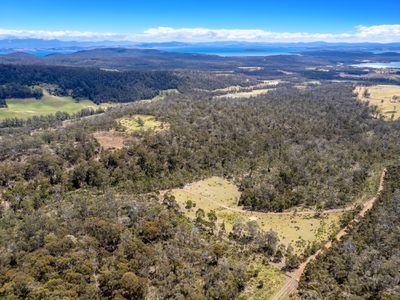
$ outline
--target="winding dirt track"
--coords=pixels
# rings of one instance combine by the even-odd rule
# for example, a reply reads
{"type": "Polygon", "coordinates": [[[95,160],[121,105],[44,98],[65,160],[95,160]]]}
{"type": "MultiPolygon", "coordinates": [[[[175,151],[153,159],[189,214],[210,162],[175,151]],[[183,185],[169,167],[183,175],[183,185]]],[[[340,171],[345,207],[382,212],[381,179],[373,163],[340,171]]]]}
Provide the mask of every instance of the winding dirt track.
{"type": "MultiPolygon", "coordinates": [[[[297,291],[298,283],[306,267],[310,262],[314,260],[324,251],[332,247],[332,241],[328,241],[325,245],[314,254],[308,257],[298,268],[291,272],[286,273],[287,279],[283,287],[274,295],[273,300],[280,300],[287,299],[289,296],[297,291]]],[[[335,240],[339,240],[348,233],[348,231],[352,226],[360,221],[365,215],[374,205],[379,196],[383,189],[384,182],[384,178],[386,173],[386,169],[384,169],[381,176],[378,190],[377,194],[373,197],[364,202],[363,207],[359,213],[349,223],[349,224],[340,230],[335,237],[335,240]]]]}

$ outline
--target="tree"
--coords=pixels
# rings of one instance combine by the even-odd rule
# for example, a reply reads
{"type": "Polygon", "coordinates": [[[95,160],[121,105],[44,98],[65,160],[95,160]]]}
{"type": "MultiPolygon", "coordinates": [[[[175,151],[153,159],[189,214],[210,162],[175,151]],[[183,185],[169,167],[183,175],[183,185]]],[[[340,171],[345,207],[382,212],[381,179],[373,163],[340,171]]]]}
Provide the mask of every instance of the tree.
{"type": "Polygon", "coordinates": [[[204,219],[205,215],[205,213],[203,209],[199,208],[198,210],[197,208],[196,214],[196,218],[197,220],[201,220],[204,219]]]}
{"type": "Polygon", "coordinates": [[[142,279],[132,272],[127,272],[125,273],[124,273],[121,279],[121,286],[122,284],[121,294],[127,299],[144,299],[147,291],[147,284],[146,280],[142,279]]]}
{"type": "Polygon", "coordinates": [[[144,127],[145,124],[144,120],[140,117],[138,117],[136,121],[139,127],[144,127]]]}

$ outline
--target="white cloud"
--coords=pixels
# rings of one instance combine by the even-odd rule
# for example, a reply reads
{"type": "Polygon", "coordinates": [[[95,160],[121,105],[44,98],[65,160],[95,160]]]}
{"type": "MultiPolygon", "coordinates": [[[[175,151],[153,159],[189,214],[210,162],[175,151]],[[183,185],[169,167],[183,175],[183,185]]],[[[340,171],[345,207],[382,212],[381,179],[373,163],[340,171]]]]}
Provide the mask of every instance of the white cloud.
{"type": "Polygon", "coordinates": [[[376,26],[357,26],[355,31],[351,32],[335,34],[331,33],[318,33],[296,32],[275,32],[258,29],[218,29],[196,28],[181,28],[161,27],[148,29],[140,36],[147,39],[194,41],[235,41],[268,42],[310,42],[315,41],[338,42],[400,42],[400,25],[378,25],[376,26]]]}
{"type": "Polygon", "coordinates": [[[122,40],[127,37],[124,35],[112,33],[85,32],[79,31],[72,31],[68,30],[62,31],[33,30],[26,30],[4,29],[0,29],[0,39],[13,38],[27,38],[42,39],[46,40],[55,39],[67,41],[87,41],[118,40],[122,40]]]}
{"type": "Polygon", "coordinates": [[[387,37],[391,36],[392,37],[397,37],[398,40],[400,36],[400,24],[398,25],[387,25],[367,26],[357,26],[358,31],[358,35],[361,37],[366,37],[373,36],[377,37],[382,35],[387,37]]]}
{"type": "Polygon", "coordinates": [[[150,28],[139,34],[135,33],[129,34],[75,31],[20,30],[8,29],[0,29],[0,39],[11,38],[24,38],[57,39],[67,41],[100,41],[104,40],[115,41],[150,41],[154,42],[161,41],[207,42],[216,41],[237,41],[260,42],[310,42],[315,41],[338,42],[400,42],[400,24],[393,25],[357,26],[352,32],[340,33],[318,33],[296,32],[276,32],[259,29],[219,29],[197,28],[180,28],[164,27],[150,28]]]}

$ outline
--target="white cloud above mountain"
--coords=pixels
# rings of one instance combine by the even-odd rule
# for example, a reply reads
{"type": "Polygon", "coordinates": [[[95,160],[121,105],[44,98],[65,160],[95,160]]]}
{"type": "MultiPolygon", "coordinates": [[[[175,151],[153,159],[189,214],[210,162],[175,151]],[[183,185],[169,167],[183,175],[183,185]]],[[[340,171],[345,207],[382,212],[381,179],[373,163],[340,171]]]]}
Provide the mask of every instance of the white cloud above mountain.
{"type": "Polygon", "coordinates": [[[190,42],[236,41],[259,42],[311,42],[315,41],[336,42],[400,42],[400,24],[393,24],[391,25],[357,26],[353,31],[341,33],[319,33],[297,32],[276,32],[260,29],[220,29],[198,28],[182,28],[162,27],[150,28],[141,33],[124,34],[120,33],[111,33],[63,30],[59,31],[37,30],[0,29],[0,39],[15,38],[30,38],[50,40],[55,39],[66,41],[101,41],[105,40],[112,41],[153,42],[175,41],[190,42]]]}

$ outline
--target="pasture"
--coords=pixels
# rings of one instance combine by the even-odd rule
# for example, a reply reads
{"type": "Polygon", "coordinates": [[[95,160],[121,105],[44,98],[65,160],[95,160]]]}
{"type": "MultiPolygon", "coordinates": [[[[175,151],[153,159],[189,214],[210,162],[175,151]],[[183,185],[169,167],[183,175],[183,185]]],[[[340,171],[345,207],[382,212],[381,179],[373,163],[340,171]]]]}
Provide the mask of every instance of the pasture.
{"type": "Polygon", "coordinates": [[[40,99],[12,99],[6,100],[7,106],[6,108],[0,108],[0,121],[9,118],[13,118],[26,119],[34,116],[55,114],[57,112],[65,112],[71,114],[76,113],[84,109],[89,108],[95,109],[110,106],[105,104],[99,106],[89,100],[76,101],[71,97],[60,97],[46,94],[40,99]]]}
{"type": "Polygon", "coordinates": [[[256,221],[261,229],[266,231],[273,230],[277,232],[280,239],[283,244],[292,246],[297,253],[301,253],[309,242],[320,241],[324,241],[328,239],[331,234],[339,229],[338,226],[339,219],[342,214],[340,211],[322,215],[317,217],[314,212],[302,212],[268,213],[247,211],[237,206],[238,201],[240,197],[240,193],[235,185],[227,180],[220,177],[212,177],[207,179],[189,184],[180,189],[175,189],[171,191],[187,216],[194,219],[198,208],[202,208],[206,213],[212,210],[215,211],[220,223],[224,222],[226,227],[227,232],[231,231],[234,224],[238,221],[246,222],[249,221],[256,221]],[[189,209],[185,208],[186,204],[189,199],[196,205],[189,209]]]}
{"type": "Polygon", "coordinates": [[[125,118],[119,119],[118,121],[119,123],[127,133],[135,133],[137,132],[150,130],[151,131],[157,132],[169,129],[169,125],[165,123],[158,121],[154,116],[148,115],[132,115],[132,116],[125,118]]]}
{"type": "Polygon", "coordinates": [[[376,86],[360,87],[362,86],[356,87],[355,92],[359,100],[364,101],[368,101],[370,105],[376,106],[381,114],[385,120],[398,120],[400,117],[400,86],[396,85],[374,85],[376,86]]]}

